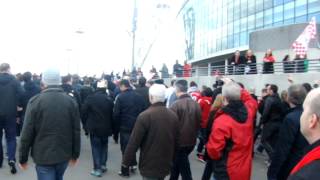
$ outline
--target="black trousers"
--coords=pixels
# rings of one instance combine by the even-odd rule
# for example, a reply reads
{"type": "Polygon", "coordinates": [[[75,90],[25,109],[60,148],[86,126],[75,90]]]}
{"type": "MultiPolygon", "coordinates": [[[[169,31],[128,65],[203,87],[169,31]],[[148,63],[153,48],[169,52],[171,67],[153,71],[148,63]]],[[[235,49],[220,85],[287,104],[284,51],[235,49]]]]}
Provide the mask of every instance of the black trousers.
{"type": "Polygon", "coordinates": [[[194,146],[191,146],[187,147],[180,147],[176,153],[174,158],[173,165],[171,169],[171,175],[170,180],[178,180],[181,173],[182,180],[192,180],[192,176],[190,167],[190,163],[188,157],[193,150],[194,148],[194,146]]]}

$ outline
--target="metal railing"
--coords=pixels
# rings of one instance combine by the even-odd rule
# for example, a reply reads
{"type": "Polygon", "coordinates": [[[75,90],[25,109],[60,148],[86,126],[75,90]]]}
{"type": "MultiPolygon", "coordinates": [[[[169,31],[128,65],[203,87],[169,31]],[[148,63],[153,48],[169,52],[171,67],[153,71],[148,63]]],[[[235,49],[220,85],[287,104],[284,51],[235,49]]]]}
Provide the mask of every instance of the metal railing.
{"type": "Polygon", "coordinates": [[[192,77],[205,76],[228,75],[240,75],[263,74],[272,74],[295,73],[319,72],[320,72],[320,59],[313,60],[296,60],[283,62],[267,63],[263,63],[230,65],[225,65],[206,67],[195,67],[188,71],[184,70],[177,74],[172,75],[178,77],[192,77]]]}

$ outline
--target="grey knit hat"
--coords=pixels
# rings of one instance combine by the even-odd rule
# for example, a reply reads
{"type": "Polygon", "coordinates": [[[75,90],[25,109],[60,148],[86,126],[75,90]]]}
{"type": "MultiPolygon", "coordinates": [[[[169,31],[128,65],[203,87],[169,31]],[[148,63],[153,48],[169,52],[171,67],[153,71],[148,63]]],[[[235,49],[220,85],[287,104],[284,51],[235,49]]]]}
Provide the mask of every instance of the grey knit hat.
{"type": "Polygon", "coordinates": [[[48,86],[61,85],[61,80],[60,71],[58,69],[50,68],[43,72],[42,77],[42,82],[46,85],[48,86]]]}

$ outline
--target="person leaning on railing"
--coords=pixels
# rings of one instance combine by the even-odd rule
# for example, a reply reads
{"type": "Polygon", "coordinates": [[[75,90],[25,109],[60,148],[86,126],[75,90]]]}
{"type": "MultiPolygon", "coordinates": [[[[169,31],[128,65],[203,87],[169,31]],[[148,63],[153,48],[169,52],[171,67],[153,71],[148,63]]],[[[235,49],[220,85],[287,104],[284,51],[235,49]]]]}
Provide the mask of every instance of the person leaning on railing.
{"type": "Polygon", "coordinates": [[[257,70],[256,57],[253,53],[253,51],[249,49],[246,54],[245,57],[245,61],[248,68],[249,66],[249,72],[248,70],[247,74],[257,74],[257,70]]]}
{"type": "Polygon", "coordinates": [[[276,60],[275,59],[272,53],[272,50],[270,49],[268,49],[263,60],[263,74],[273,74],[274,72],[274,64],[276,60]]]}

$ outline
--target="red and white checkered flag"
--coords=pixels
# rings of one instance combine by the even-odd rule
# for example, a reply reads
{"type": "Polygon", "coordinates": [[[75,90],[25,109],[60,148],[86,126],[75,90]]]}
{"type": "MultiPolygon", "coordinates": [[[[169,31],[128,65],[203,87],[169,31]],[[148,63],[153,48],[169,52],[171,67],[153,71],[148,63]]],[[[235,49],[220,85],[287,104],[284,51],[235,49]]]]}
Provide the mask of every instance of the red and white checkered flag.
{"type": "Polygon", "coordinates": [[[317,34],[316,27],[316,21],[315,17],[313,17],[310,22],[309,25],[305,28],[303,32],[292,45],[293,49],[296,53],[298,55],[301,57],[305,56],[307,53],[308,48],[310,40],[316,38],[316,32],[317,34]]]}

